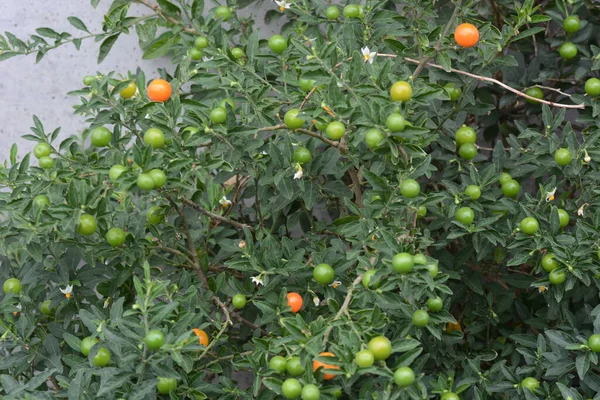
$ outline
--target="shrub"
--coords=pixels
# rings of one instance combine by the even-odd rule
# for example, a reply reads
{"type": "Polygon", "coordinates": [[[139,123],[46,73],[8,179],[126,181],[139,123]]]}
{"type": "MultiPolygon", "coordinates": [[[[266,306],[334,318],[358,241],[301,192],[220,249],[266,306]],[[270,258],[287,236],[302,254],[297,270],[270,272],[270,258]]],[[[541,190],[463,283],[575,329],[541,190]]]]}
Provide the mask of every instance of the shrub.
{"type": "MultiPolygon", "coordinates": [[[[100,42],[100,63],[120,35],[136,30],[146,59],[170,55],[174,68],[153,72],[105,73],[84,77],[84,86],[70,93],[81,98],[76,112],[89,118],[85,134],[59,140],[59,129],[49,130],[36,118],[29,139],[37,149],[19,159],[16,145],[0,174],[1,241],[0,392],[3,398],[144,399],[322,398],[395,399],[567,399],[600,398],[598,260],[599,101],[594,97],[599,58],[597,5],[581,1],[531,1],[374,1],[337,8],[318,1],[280,2],[265,17],[286,19],[281,34],[267,39],[236,13],[234,4],[210,9],[202,0],[146,2],[153,14],[142,18],[128,16],[130,1],[115,0],[100,33],[90,35],[100,42]]],[[[83,38],[41,27],[28,41],[8,33],[0,38],[1,60],[35,52],[39,62],[50,49],[70,43],[79,46],[83,38]]],[[[73,27],[88,32],[81,19],[69,17],[73,27]]]]}

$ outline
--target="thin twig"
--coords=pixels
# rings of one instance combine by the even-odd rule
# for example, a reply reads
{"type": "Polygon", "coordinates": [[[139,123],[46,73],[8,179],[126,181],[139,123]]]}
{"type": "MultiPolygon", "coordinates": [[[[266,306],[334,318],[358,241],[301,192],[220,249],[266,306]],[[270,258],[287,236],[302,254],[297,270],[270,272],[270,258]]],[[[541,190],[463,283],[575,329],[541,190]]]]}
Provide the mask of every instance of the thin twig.
{"type": "Polygon", "coordinates": [[[214,213],[205,209],[199,205],[187,199],[183,198],[181,200],[184,204],[210,218],[230,225],[242,229],[246,228],[254,232],[254,228],[249,225],[235,221],[231,219],[222,216],[214,213]]]}
{"type": "Polygon", "coordinates": [[[341,307],[334,317],[332,321],[328,325],[323,337],[322,348],[325,349],[326,344],[333,328],[334,327],[333,323],[342,317],[346,312],[350,304],[355,287],[361,282],[363,275],[364,274],[360,274],[353,282],[348,291],[341,307]]]}
{"type": "Polygon", "coordinates": [[[299,110],[302,110],[305,105],[306,104],[308,100],[316,90],[317,86],[314,86],[311,90],[305,97],[299,108],[299,110]]]}
{"type": "Polygon", "coordinates": [[[305,134],[314,137],[331,146],[338,148],[343,154],[347,154],[349,150],[348,151],[348,147],[338,142],[336,142],[325,137],[315,132],[306,129],[300,128],[295,130],[295,132],[297,132],[305,134]]]}
{"type": "Polygon", "coordinates": [[[571,97],[571,95],[560,90],[556,88],[540,85],[535,85],[532,87],[537,87],[539,88],[548,90],[556,92],[562,95],[567,97],[571,97]]]}
{"type": "Polygon", "coordinates": [[[261,331],[262,336],[267,336],[268,332],[264,329],[257,325],[246,319],[236,312],[234,311],[235,312],[231,312],[231,315],[241,323],[247,326],[252,329],[257,330],[257,329],[261,331]]]}
{"type": "Polygon", "coordinates": [[[169,22],[175,25],[183,25],[183,30],[186,32],[195,34],[198,32],[194,28],[186,27],[182,21],[167,15],[161,10],[158,4],[152,4],[146,0],[137,0],[137,2],[151,9],[158,15],[162,17],[169,22]]]}
{"type": "Polygon", "coordinates": [[[359,208],[363,206],[362,199],[362,193],[360,181],[359,176],[358,177],[359,171],[356,169],[352,167],[348,169],[348,173],[350,176],[352,183],[352,190],[355,196],[355,202],[356,204],[359,208]]]}

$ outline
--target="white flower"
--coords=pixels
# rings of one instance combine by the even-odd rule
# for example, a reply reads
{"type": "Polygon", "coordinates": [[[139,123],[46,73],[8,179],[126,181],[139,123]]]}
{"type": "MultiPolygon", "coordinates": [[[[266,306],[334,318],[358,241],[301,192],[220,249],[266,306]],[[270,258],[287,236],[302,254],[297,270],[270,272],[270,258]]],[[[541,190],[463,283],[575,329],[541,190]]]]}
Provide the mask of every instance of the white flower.
{"type": "Polygon", "coordinates": [[[340,281],[335,281],[333,282],[328,286],[334,287],[333,288],[335,289],[343,283],[340,281]]]}
{"type": "Polygon", "coordinates": [[[71,295],[73,291],[73,285],[67,285],[65,289],[60,289],[60,291],[64,294],[67,299],[70,299],[71,295]]]}
{"type": "Polygon", "coordinates": [[[265,151],[261,151],[260,154],[262,155],[266,155],[269,154],[265,151]]]}
{"type": "Polygon", "coordinates": [[[18,312],[21,312],[22,310],[22,306],[20,303],[15,306],[17,308],[18,312]]]}
{"type": "Polygon", "coordinates": [[[240,249],[244,249],[246,246],[246,242],[243,240],[241,240],[238,245],[238,246],[240,249]]]}
{"type": "Polygon", "coordinates": [[[538,288],[538,292],[541,293],[543,293],[547,291],[549,289],[545,286],[541,286],[538,288]]]}
{"type": "Polygon", "coordinates": [[[585,207],[588,206],[588,203],[583,204],[578,210],[577,213],[578,216],[583,216],[585,207]]]}
{"type": "Polygon", "coordinates": [[[202,60],[204,61],[202,62],[206,62],[211,61],[215,58],[213,57],[209,57],[203,56],[202,60]]]}
{"type": "Polygon", "coordinates": [[[551,191],[546,193],[546,199],[545,197],[546,202],[548,202],[554,200],[555,196],[555,194],[557,189],[556,187],[551,191]]]}
{"type": "Polygon", "coordinates": [[[225,196],[224,196],[219,200],[219,204],[221,204],[221,206],[226,207],[232,205],[232,202],[225,196]]]}
{"type": "Polygon", "coordinates": [[[363,57],[363,58],[365,62],[369,62],[369,64],[372,64],[377,53],[375,52],[371,52],[369,48],[365,46],[361,50],[363,57]]]}
{"type": "Polygon", "coordinates": [[[296,171],[295,175],[294,173],[294,178],[295,180],[300,179],[303,177],[303,170],[301,166],[299,165],[298,164],[296,171]]]}
{"type": "Polygon", "coordinates": [[[285,11],[285,9],[289,9],[291,5],[291,3],[289,3],[285,0],[280,0],[282,1],[275,0],[275,3],[278,5],[281,12],[285,11]]]}
{"type": "Polygon", "coordinates": [[[584,158],[584,162],[587,163],[591,162],[591,158],[588,153],[586,149],[584,149],[584,154],[585,154],[584,158]]]}
{"type": "Polygon", "coordinates": [[[313,298],[313,302],[315,306],[319,306],[320,302],[320,300],[318,296],[316,296],[313,298]]]}
{"type": "Polygon", "coordinates": [[[261,275],[259,275],[259,276],[251,278],[252,282],[256,284],[257,286],[261,285],[265,285],[264,284],[261,278],[261,275]]]}

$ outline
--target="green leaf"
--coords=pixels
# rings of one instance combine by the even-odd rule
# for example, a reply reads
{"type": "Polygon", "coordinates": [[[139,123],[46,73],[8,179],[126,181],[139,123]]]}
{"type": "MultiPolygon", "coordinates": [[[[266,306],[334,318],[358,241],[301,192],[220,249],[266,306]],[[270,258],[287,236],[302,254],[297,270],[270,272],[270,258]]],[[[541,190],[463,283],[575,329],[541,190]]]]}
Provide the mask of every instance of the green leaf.
{"type": "Polygon", "coordinates": [[[143,54],[142,58],[146,60],[158,58],[166,55],[171,49],[171,37],[164,37],[158,40],[157,40],[149,46],[143,54]]]}
{"type": "Polygon", "coordinates": [[[167,14],[175,16],[179,15],[182,11],[176,5],[167,0],[157,0],[157,2],[161,9],[163,11],[167,14]]]}
{"type": "Polygon", "coordinates": [[[100,47],[97,62],[99,64],[107,57],[110,51],[118,38],[120,34],[118,33],[107,37],[102,43],[100,47]]]}
{"type": "Polygon", "coordinates": [[[78,18],[74,16],[69,16],[67,19],[71,25],[78,29],[89,33],[89,31],[85,24],[78,18]]]}

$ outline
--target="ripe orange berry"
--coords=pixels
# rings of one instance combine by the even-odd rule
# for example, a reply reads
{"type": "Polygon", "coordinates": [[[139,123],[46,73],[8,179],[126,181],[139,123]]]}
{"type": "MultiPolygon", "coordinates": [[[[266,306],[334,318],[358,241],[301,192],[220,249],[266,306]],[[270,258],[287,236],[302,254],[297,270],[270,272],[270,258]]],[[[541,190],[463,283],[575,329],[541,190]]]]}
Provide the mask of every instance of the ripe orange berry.
{"type": "Polygon", "coordinates": [[[302,296],[295,292],[291,292],[287,294],[287,298],[288,302],[287,305],[292,308],[291,309],[292,312],[295,313],[297,312],[302,308],[303,302],[302,296]]]}
{"type": "MultiPolygon", "coordinates": [[[[317,360],[313,360],[313,371],[315,371],[319,368],[328,369],[334,369],[338,370],[341,368],[338,366],[327,364],[317,360]]],[[[337,375],[329,373],[324,373],[323,376],[324,380],[330,380],[332,379],[337,375]]],[[[323,352],[318,355],[321,357],[335,357],[334,353],[328,352],[323,352]]]]}
{"type": "Polygon", "coordinates": [[[161,79],[154,79],[149,85],[147,89],[148,96],[151,101],[164,102],[168,100],[171,96],[172,90],[170,83],[165,80],[161,79]]]}
{"type": "Polygon", "coordinates": [[[199,339],[199,343],[204,346],[208,346],[209,341],[208,334],[203,330],[196,328],[193,329],[193,331],[197,336],[199,339]]]}
{"type": "Polygon", "coordinates": [[[476,45],[479,39],[480,34],[477,28],[473,24],[467,23],[463,23],[458,26],[455,30],[454,35],[455,40],[459,46],[464,47],[472,47],[476,45]]]}

